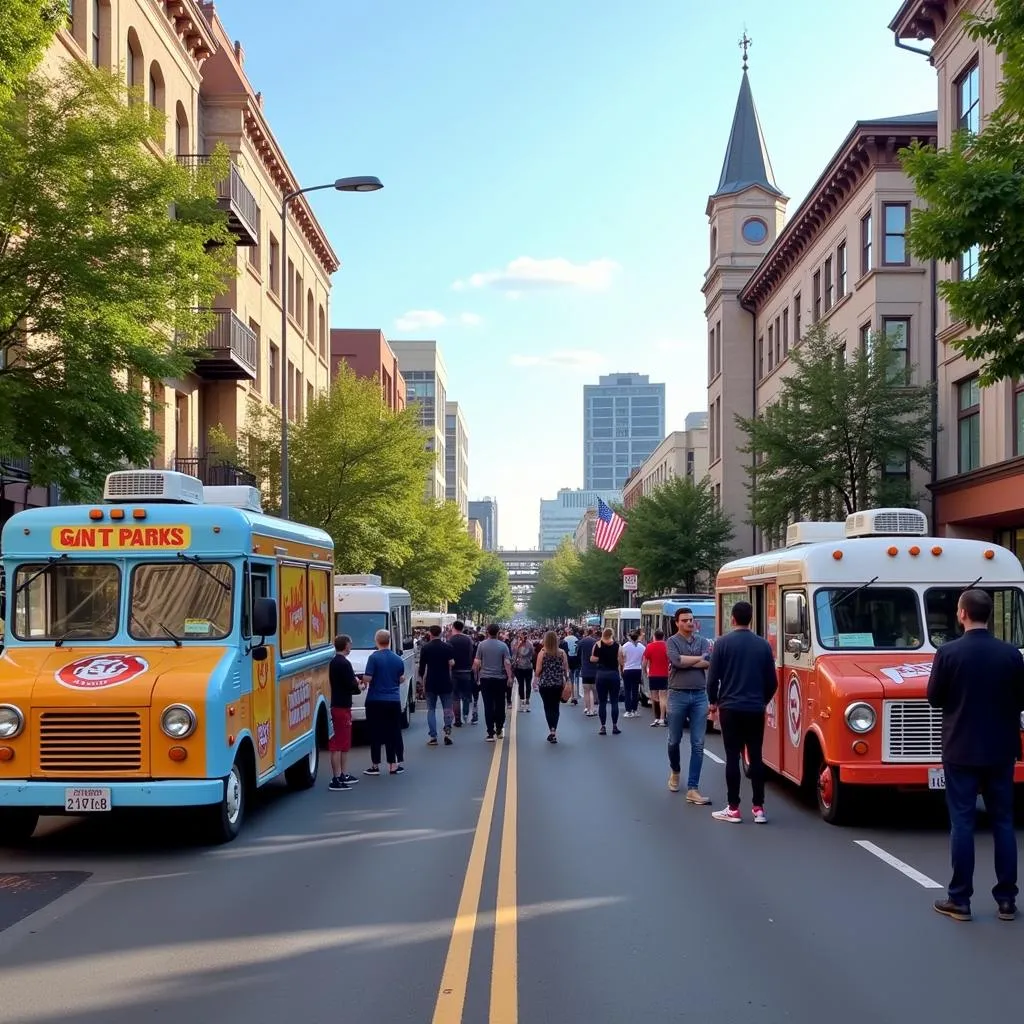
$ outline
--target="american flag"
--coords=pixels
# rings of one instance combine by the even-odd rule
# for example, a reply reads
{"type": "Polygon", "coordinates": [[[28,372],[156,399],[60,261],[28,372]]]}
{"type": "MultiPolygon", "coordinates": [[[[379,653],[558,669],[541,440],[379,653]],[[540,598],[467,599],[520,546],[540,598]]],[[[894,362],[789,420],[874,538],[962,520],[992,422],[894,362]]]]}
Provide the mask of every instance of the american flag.
{"type": "Polygon", "coordinates": [[[617,545],[626,527],[626,521],[611,509],[604,501],[599,498],[597,504],[597,518],[594,541],[596,547],[607,552],[612,552],[617,545]]]}

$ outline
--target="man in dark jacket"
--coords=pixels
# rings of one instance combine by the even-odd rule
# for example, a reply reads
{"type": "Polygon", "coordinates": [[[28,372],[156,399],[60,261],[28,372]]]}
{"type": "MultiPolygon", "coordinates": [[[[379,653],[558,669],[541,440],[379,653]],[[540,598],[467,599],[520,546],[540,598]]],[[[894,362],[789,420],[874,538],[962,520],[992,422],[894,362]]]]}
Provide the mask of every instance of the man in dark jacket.
{"type": "Polygon", "coordinates": [[[964,630],[963,636],[940,647],[935,656],[927,689],[929,704],[943,711],[942,746],[946,800],[951,822],[952,877],[946,899],[935,901],[935,910],[958,921],[970,921],[975,857],[974,836],[977,795],[981,792],[991,822],[997,882],[992,891],[1001,921],[1016,917],[1017,877],[1017,850],[1014,823],[1014,765],[1021,755],[1021,714],[1024,709],[1024,659],[1016,647],[993,636],[987,628],[994,608],[990,594],[975,588],[960,595],[956,617],[964,630]]]}
{"type": "MultiPolygon", "coordinates": [[[[453,680],[454,690],[453,697],[454,727],[462,727],[464,719],[468,721],[474,694],[474,680],[473,665],[475,654],[475,645],[471,637],[464,632],[465,626],[462,621],[455,621],[452,627],[452,633],[448,642],[454,653],[453,680]]],[[[475,708],[473,722],[477,721],[475,708]]]]}
{"type": "Polygon", "coordinates": [[[443,714],[444,745],[452,746],[451,730],[453,718],[452,705],[453,684],[451,670],[454,666],[454,652],[451,646],[441,638],[441,627],[433,624],[429,629],[430,640],[421,648],[419,659],[419,684],[424,689],[427,706],[428,746],[437,746],[436,704],[441,703],[443,714]]]}
{"type": "Polygon", "coordinates": [[[766,706],[775,694],[778,684],[774,655],[768,642],[750,630],[753,612],[750,602],[740,601],[733,606],[731,620],[733,630],[714,644],[707,675],[708,697],[711,710],[717,709],[725,750],[728,805],[712,814],[716,820],[737,823],[742,821],[740,809],[740,760],[743,750],[747,750],[752,788],[752,814],[755,823],[765,823],[764,798],[765,785],[762,755],[766,706]]]}

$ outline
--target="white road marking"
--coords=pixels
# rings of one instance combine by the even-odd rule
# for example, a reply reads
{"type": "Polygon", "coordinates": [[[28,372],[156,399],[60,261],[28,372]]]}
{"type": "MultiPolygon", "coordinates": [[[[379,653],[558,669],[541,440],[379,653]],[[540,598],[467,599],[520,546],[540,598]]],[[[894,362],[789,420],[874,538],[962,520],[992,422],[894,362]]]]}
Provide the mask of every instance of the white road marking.
{"type": "Polygon", "coordinates": [[[717,764],[724,765],[725,761],[715,753],[705,748],[704,753],[705,756],[717,764]]]}
{"type": "Polygon", "coordinates": [[[943,885],[909,865],[875,844],[866,840],[855,840],[854,843],[926,889],[944,889],[943,885]]]}

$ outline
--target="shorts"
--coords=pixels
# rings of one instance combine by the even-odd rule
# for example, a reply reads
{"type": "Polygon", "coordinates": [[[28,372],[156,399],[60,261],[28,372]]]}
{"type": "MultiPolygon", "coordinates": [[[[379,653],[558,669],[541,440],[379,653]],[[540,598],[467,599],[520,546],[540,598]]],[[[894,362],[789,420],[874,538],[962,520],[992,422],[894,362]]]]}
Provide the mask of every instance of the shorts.
{"type": "Polygon", "coordinates": [[[668,687],[668,681],[667,677],[657,677],[649,676],[648,681],[649,691],[665,691],[668,687]]]}
{"type": "Polygon", "coordinates": [[[329,742],[328,747],[330,752],[346,753],[350,751],[352,742],[352,710],[347,708],[331,708],[331,715],[334,733],[329,742]]]}

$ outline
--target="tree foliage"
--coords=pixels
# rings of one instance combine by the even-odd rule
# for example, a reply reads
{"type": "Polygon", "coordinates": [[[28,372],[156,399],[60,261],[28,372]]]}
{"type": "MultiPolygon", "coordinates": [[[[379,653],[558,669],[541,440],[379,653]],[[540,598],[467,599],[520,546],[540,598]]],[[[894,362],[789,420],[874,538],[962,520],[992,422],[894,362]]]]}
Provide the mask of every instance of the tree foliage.
{"type": "Polygon", "coordinates": [[[541,564],[538,574],[538,580],[529,602],[529,614],[539,621],[564,621],[571,618],[579,609],[572,594],[572,582],[578,570],[580,558],[568,536],[561,543],[551,559],[541,564]]]}
{"type": "Polygon", "coordinates": [[[885,479],[886,467],[895,463],[929,468],[934,386],[911,384],[913,368],[906,368],[886,337],[873,336],[867,349],[858,349],[851,358],[843,358],[842,340],[820,324],[808,332],[800,346],[789,351],[794,371],[783,380],[778,401],[754,418],[736,418],[748,441],[740,450],[755,457],[755,464],[749,468],[750,522],[771,536],[777,536],[794,517],[829,518],[879,504],[908,504],[915,500],[905,479],[885,479]]]}
{"type": "Polygon", "coordinates": [[[0,19],[0,102],[10,98],[25,81],[42,57],[57,28],[68,21],[68,6],[65,0],[3,0],[3,15],[0,19]]]}
{"type": "Polygon", "coordinates": [[[216,180],[228,170],[223,152],[207,167],[194,172],[152,152],[153,139],[163,139],[164,116],[141,102],[128,103],[125,87],[117,76],[69,60],[58,83],[38,75],[28,78],[16,94],[0,100],[0,373],[0,450],[30,459],[35,484],[58,484],[68,498],[82,497],[101,485],[105,474],[122,463],[143,464],[151,457],[156,438],[146,426],[150,404],[141,383],[186,374],[215,319],[200,311],[226,290],[237,259],[225,215],[216,208],[216,180]]]}
{"type": "Polygon", "coordinates": [[[601,611],[605,608],[620,606],[623,600],[622,578],[623,556],[625,549],[621,545],[611,554],[593,546],[580,555],[575,569],[570,579],[569,586],[571,604],[578,610],[601,611]]]}
{"type": "Polygon", "coordinates": [[[452,603],[453,609],[463,616],[490,621],[501,621],[511,617],[514,610],[514,603],[507,569],[499,557],[493,552],[484,552],[479,559],[475,577],[469,587],[452,603]]]}
{"type": "Polygon", "coordinates": [[[1024,7],[1019,0],[994,0],[991,18],[967,17],[969,35],[992,45],[1003,56],[1001,100],[978,135],[956,133],[949,148],[940,150],[917,143],[901,154],[903,166],[927,207],[914,212],[908,234],[910,249],[919,258],[956,262],[969,250],[978,254],[978,273],[939,282],[939,292],[948,302],[953,321],[963,321],[969,330],[953,343],[969,358],[982,360],[981,385],[1024,374],[1024,270],[1019,257],[1024,248],[1024,7]]]}
{"type": "Polygon", "coordinates": [[[662,592],[682,588],[689,593],[712,585],[718,570],[731,555],[729,546],[733,532],[730,517],[718,506],[707,480],[696,482],[686,476],[675,476],[640,498],[628,514],[628,525],[616,553],[620,566],[631,565],[638,570],[640,585],[646,593],[662,592]]]}

